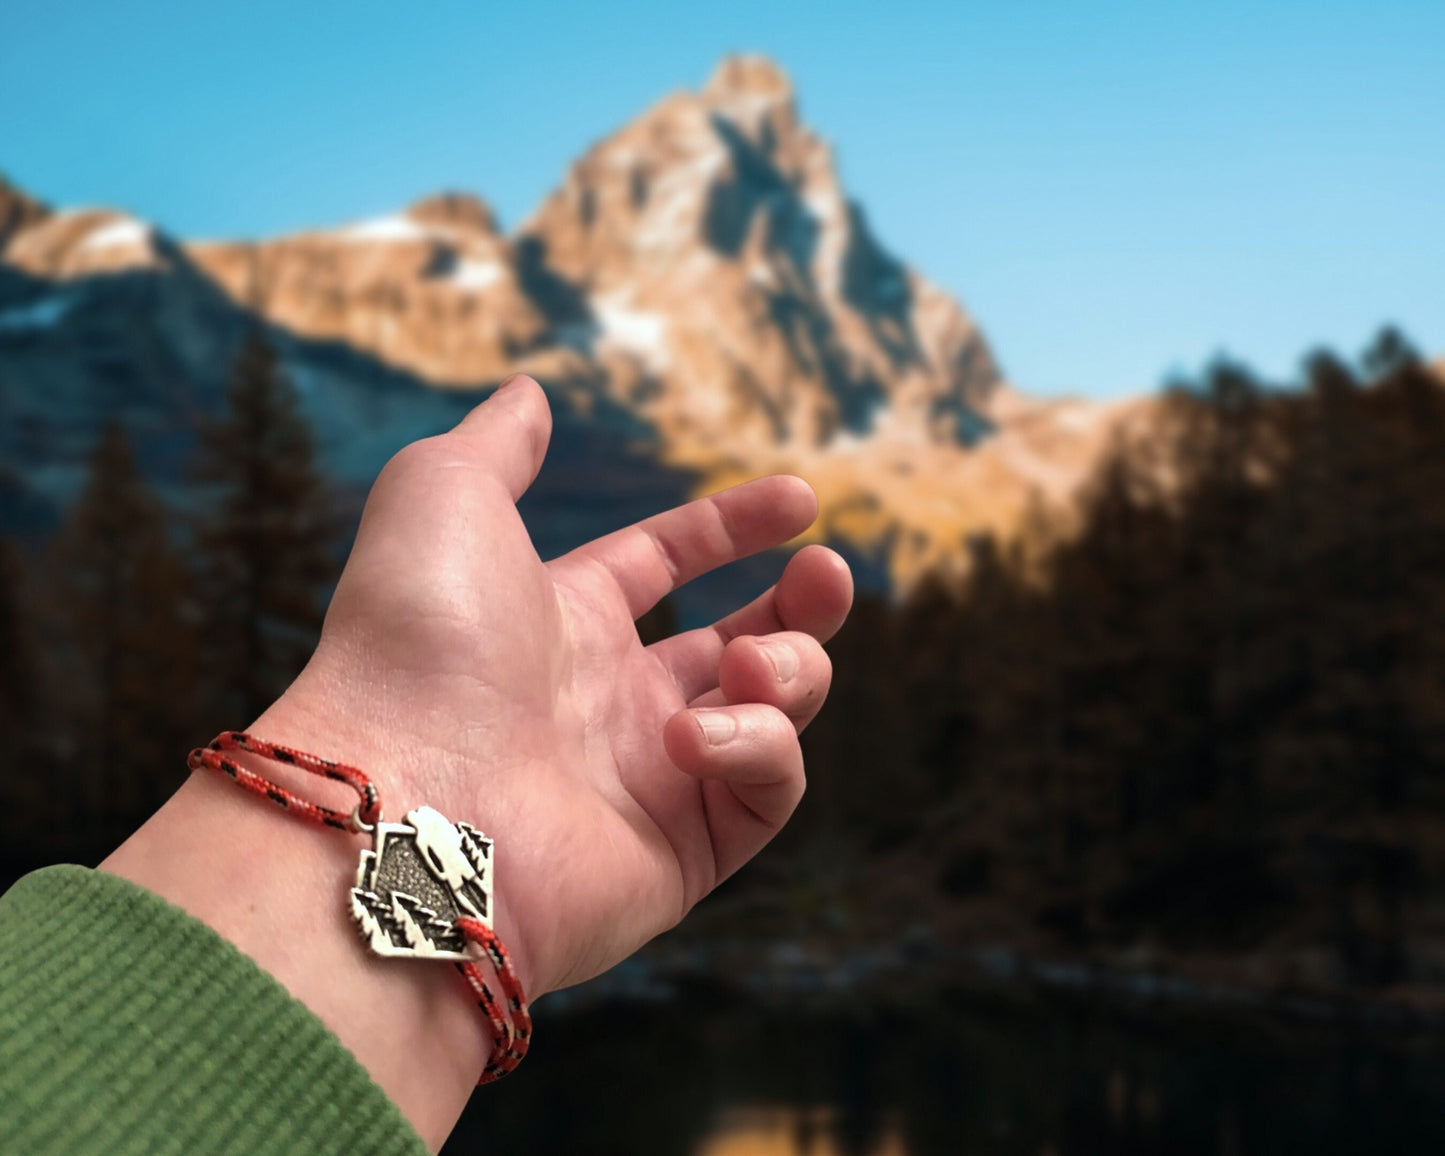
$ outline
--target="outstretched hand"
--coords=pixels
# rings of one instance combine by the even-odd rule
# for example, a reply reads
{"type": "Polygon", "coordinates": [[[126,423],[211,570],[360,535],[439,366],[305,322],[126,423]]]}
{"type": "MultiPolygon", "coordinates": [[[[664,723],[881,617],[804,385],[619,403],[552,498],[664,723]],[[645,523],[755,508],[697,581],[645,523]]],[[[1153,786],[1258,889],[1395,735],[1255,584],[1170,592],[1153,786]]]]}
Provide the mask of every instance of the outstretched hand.
{"type": "Polygon", "coordinates": [[[785,542],[813,522],[817,502],[806,483],[786,475],[764,478],[649,518],[543,564],[514,506],[541,467],[551,426],[545,394],[530,378],[514,377],[451,432],[407,446],[386,467],[370,495],[354,549],[332,602],[320,646],[303,674],[252,730],[365,766],[381,787],[391,817],[422,803],[478,826],[495,839],[497,924],[532,996],[596,975],[678,920],[703,896],[757,852],[789,817],[805,788],[798,734],[822,705],[831,669],[821,644],[841,625],[851,602],[851,579],[842,558],[818,545],[795,554],[776,587],[718,623],[643,647],[633,622],[676,587],[718,566],[785,542]]]}
{"type": "MultiPolygon", "coordinates": [[[[551,426],[545,395],[532,379],[517,376],[450,432],[405,447],[385,468],[373,489],[314,656],[292,686],[249,729],[255,736],[360,766],[373,778],[392,819],[423,803],[494,838],[494,922],[529,997],[594,976],[679,920],[702,896],[759,850],[792,812],[805,786],[797,736],[827,695],[831,668],[820,644],[838,628],[851,605],[851,577],[841,558],[819,545],[797,552],[774,587],[718,623],[643,647],[633,621],[678,585],[713,568],[792,539],[815,518],[815,497],[799,478],[766,477],[643,521],[543,564],[514,506],[541,466],[551,426]]],[[[366,951],[345,907],[361,841],[307,829],[209,773],[198,773],[102,866],[184,907],[254,959],[333,1030],[435,1150],[449,1133],[492,1047],[450,968],[380,958],[366,951]]],[[[288,784],[335,807],[344,801],[314,781],[288,784]]]]}

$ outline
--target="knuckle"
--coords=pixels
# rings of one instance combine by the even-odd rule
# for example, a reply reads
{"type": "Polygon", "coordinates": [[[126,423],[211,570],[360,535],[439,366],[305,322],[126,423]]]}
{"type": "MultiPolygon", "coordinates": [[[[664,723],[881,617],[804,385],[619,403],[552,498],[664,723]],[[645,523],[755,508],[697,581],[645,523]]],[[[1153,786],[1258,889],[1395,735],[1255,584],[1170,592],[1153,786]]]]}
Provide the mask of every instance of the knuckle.
{"type": "Polygon", "coordinates": [[[382,478],[398,476],[429,468],[436,462],[441,451],[440,436],[416,440],[404,446],[393,455],[386,464],[381,473],[382,478]]]}

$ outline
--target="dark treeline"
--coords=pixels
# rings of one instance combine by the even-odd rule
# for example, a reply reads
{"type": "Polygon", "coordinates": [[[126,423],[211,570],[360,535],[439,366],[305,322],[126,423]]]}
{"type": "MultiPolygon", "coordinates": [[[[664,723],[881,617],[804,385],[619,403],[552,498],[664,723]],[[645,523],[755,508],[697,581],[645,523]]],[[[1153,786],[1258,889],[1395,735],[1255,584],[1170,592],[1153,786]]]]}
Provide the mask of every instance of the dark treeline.
{"type": "Polygon", "coordinates": [[[96,862],[157,807],[185,777],[185,752],[220,728],[219,720],[252,720],[298,672],[317,639],[326,595],[338,571],[341,527],[314,459],[311,435],[271,349],[258,331],[246,342],[235,365],[224,412],[202,425],[189,510],[171,511],[144,479],[135,451],[119,424],[107,427],[93,452],[85,487],[48,543],[36,552],[0,540],[0,745],[7,753],[0,779],[0,875],[9,877],[44,861],[96,862]]]}
{"type": "Polygon", "coordinates": [[[1273,987],[1321,990],[1445,980],[1445,388],[1396,333],[1385,332],[1355,369],[1327,353],[1307,360],[1305,388],[1272,389],[1238,366],[1218,364],[1202,382],[1169,391],[1162,424],[1145,443],[1115,445],[1095,480],[1079,525],[1046,544],[978,542],[966,581],[928,583],[899,607],[865,601],[832,647],[837,679],[828,707],[805,738],[812,775],[799,823],[731,893],[756,919],[819,916],[826,927],[899,933],[922,923],[966,944],[1005,943],[1037,952],[1149,965],[1181,964],[1198,975],[1273,987]]]}
{"type": "MultiPolygon", "coordinates": [[[[795,823],[689,923],[694,934],[940,935],[954,942],[1170,967],[1261,986],[1323,990],[1445,982],[1445,388],[1399,337],[1386,332],[1356,367],[1325,353],[1309,359],[1303,386],[1272,387],[1232,364],[1170,391],[1148,431],[1107,454],[1078,517],[1063,525],[1041,515],[1019,542],[973,541],[967,578],[926,582],[900,604],[865,598],[834,644],[835,690],[806,739],[811,787],[795,823]]],[[[294,676],[314,643],[344,538],[293,395],[259,335],[238,359],[226,410],[203,431],[189,512],[170,511],[146,485],[124,434],[112,427],[95,447],[88,484],[51,540],[38,552],[0,541],[0,807],[6,875],[47,860],[96,861],[182,781],[185,751],[226,723],[251,720],[294,676]]],[[[639,627],[648,637],[671,630],[666,606],[639,627]]]]}

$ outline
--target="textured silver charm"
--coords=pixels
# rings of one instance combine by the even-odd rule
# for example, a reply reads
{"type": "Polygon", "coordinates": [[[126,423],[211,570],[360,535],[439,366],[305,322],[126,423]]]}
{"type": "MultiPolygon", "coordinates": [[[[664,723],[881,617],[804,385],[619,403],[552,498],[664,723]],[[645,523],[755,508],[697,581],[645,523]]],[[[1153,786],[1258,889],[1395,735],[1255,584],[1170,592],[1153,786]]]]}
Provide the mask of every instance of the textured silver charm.
{"type": "Polygon", "coordinates": [[[457,918],[472,917],[490,926],[492,901],[492,841],[466,822],[453,823],[428,806],[409,812],[404,823],[377,822],[373,833],[374,847],[361,853],[356,882],[350,896],[350,909],[371,949],[384,956],[435,959],[471,959],[466,943],[456,925],[457,918]]]}

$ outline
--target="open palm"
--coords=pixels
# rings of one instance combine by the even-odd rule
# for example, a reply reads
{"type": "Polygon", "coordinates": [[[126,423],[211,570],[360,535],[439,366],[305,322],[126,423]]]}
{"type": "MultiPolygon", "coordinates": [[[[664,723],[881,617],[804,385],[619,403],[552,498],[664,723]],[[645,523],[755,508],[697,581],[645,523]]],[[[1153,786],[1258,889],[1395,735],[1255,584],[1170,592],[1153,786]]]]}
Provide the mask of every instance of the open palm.
{"type": "Polygon", "coordinates": [[[497,841],[497,923],[533,996],[595,975],[680,919],[693,904],[760,849],[790,815],[804,789],[797,735],[823,703],[831,670],[820,644],[839,627],[851,602],[851,579],[840,557],[819,546],[795,554],[777,585],[716,625],[642,647],[633,622],[671,590],[706,571],[793,538],[816,516],[814,495],[800,479],[771,476],[673,510],[594,541],[547,564],[540,560],[514,505],[540,468],[551,426],[545,395],[529,378],[514,378],[450,433],[408,446],[388,466],[374,488],[316,654],[304,674],[253,728],[258,735],[319,729],[375,774],[391,815],[424,803],[477,825],[497,841]]]}

